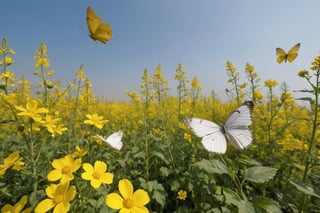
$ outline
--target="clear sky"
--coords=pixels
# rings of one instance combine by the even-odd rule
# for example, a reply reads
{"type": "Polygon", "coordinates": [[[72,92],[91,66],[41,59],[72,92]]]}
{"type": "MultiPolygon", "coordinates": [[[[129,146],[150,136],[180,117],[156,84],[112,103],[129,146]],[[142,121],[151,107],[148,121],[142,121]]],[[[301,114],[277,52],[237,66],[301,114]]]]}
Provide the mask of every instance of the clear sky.
{"type": "Polygon", "coordinates": [[[32,75],[34,61],[33,57],[41,42],[46,41],[52,69],[56,71],[56,77],[65,82],[74,80],[74,74],[82,64],[93,85],[95,94],[106,98],[122,100],[126,98],[125,89],[138,92],[141,81],[141,77],[146,67],[152,74],[158,64],[162,64],[164,76],[169,80],[171,91],[176,91],[174,76],[177,67],[180,62],[188,74],[189,78],[198,77],[203,86],[203,92],[208,95],[213,89],[221,98],[225,97],[224,90],[228,87],[225,69],[226,61],[230,60],[241,74],[242,80],[245,80],[244,68],[246,63],[254,65],[257,72],[263,80],[271,78],[280,82],[286,81],[291,90],[307,88],[305,81],[297,77],[297,72],[301,69],[310,67],[310,63],[320,50],[320,0],[303,1],[299,0],[270,0],[266,1],[250,0],[112,0],[60,0],[50,1],[30,0],[26,1],[16,0],[0,2],[0,39],[7,38],[9,42],[9,47],[17,51],[13,59],[17,62],[9,69],[15,72],[18,77],[24,75],[30,82],[36,78],[32,75]],[[113,30],[113,38],[105,45],[94,41],[89,38],[86,22],[86,9],[90,5],[101,18],[110,24],[113,30]],[[299,41],[301,45],[298,58],[292,63],[283,63],[279,65],[276,61],[275,48],[280,47],[286,51],[299,41]]]}

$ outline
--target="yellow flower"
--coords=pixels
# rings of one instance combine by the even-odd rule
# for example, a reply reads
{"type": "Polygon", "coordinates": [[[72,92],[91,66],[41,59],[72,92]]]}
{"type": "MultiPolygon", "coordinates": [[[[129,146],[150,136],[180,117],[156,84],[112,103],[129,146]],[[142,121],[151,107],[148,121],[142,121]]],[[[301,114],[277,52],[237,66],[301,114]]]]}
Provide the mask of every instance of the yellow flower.
{"type": "Polygon", "coordinates": [[[67,182],[63,184],[52,184],[46,188],[46,193],[49,198],[42,201],[37,205],[35,209],[35,213],[41,213],[46,212],[53,208],[54,208],[53,212],[56,213],[63,213],[68,212],[70,208],[70,204],[69,202],[74,199],[76,193],[76,189],[74,185],[69,188],[69,182],[67,182]]]}
{"type": "Polygon", "coordinates": [[[298,72],[298,76],[302,78],[309,78],[310,76],[308,70],[303,69],[305,70],[301,70],[298,72]]]}
{"type": "Polygon", "coordinates": [[[177,198],[181,200],[185,200],[187,197],[187,192],[183,190],[179,190],[177,198]]]}
{"type": "Polygon", "coordinates": [[[254,72],[254,68],[255,70],[254,66],[248,63],[247,62],[245,70],[247,73],[251,73],[254,72]]]}
{"type": "Polygon", "coordinates": [[[93,168],[92,164],[86,163],[83,164],[83,169],[86,171],[82,173],[81,177],[85,180],[89,180],[92,187],[95,188],[99,188],[102,183],[111,184],[113,181],[113,174],[111,173],[107,173],[107,164],[101,161],[96,161],[93,168]]]}
{"type": "Polygon", "coordinates": [[[21,112],[16,115],[21,116],[27,116],[33,119],[34,121],[39,122],[42,120],[42,117],[39,115],[42,114],[50,112],[45,108],[38,108],[38,104],[36,100],[28,99],[25,108],[21,106],[15,106],[15,108],[21,112]]]}
{"type": "Polygon", "coordinates": [[[61,124],[56,123],[61,120],[59,119],[61,118],[54,118],[54,119],[49,115],[47,115],[42,123],[47,129],[49,133],[50,132],[53,138],[54,136],[55,138],[56,134],[60,135],[65,131],[68,129],[61,124]]]}
{"type": "Polygon", "coordinates": [[[105,201],[106,205],[113,209],[121,209],[120,212],[141,213],[147,213],[150,211],[144,206],[150,202],[150,200],[149,196],[147,192],[141,189],[139,189],[134,192],[132,183],[127,179],[122,179],[121,181],[120,179],[118,186],[121,196],[120,195],[116,193],[112,193],[107,195],[105,201]]]}
{"type": "Polygon", "coordinates": [[[88,119],[84,121],[85,124],[92,125],[98,128],[99,129],[101,129],[106,122],[108,122],[107,120],[103,120],[103,116],[100,116],[96,113],[92,114],[87,114],[86,116],[88,119]]]}
{"type": "Polygon", "coordinates": [[[69,181],[74,179],[73,173],[79,169],[81,165],[81,159],[76,159],[75,161],[72,155],[66,155],[64,158],[58,159],[53,160],[52,165],[54,168],[48,175],[48,180],[51,181],[55,181],[60,179],[61,184],[62,183],[69,182],[69,181]]]}
{"type": "Polygon", "coordinates": [[[45,42],[42,42],[40,45],[39,49],[36,52],[36,56],[34,57],[36,61],[35,65],[34,63],[35,68],[39,68],[40,66],[44,66],[42,67],[46,68],[50,66],[50,62],[48,58],[46,57],[48,57],[47,52],[47,48],[45,42]]]}
{"type": "Polygon", "coordinates": [[[11,153],[8,157],[4,159],[4,163],[1,165],[0,166],[0,170],[2,170],[2,172],[5,172],[5,170],[11,167],[15,170],[19,171],[20,169],[21,171],[23,164],[24,166],[24,162],[22,162],[22,157],[19,156],[20,152],[18,151],[14,151],[16,152],[11,153]]]}
{"type": "Polygon", "coordinates": [[[192,138],[191,134],[185,132],[184,135],[184,139],[189,142],[193,141],[192,140],[192,138]]]}
{"type": "Polygon", "coordinates": [[[277,84],[277,81],[269,79],[264,82],[265,87],[267,87],[271,88],[277,86],[278,82],[277,84]]]}
{"type": "Polygon", "coordinates": [[[253,93],[255,100],[257,100],[258,101],[263,99],[264,98],[262,92],[259,90],[254,90],[254,95],[253,93]]]}
{"type": "Polygon", "coordinates": [[[2,207],[1,212],[4,213],[27,213],[31,212],[32,208],[31,207],[26,209],[22,211],[22,210],[24,207],[27,201],[27,197],[25,194],[20,200],[20,201],[13,206],[9,204],[6,204],[6,205],[2,207]]]}
{"type": "Polygon", "coordinates": [[[76,146],[76,151],[72,153],[72,156],[75,158],[80,158],[80,159],[88,153],[88,151],[89,150],[85,149],[80,148],[82,147],[76,146]]]}
{"type": "Polygon", "coordinates": [[[227,61],[226,66],[226,70],[232,72],[233,74],[236,70],[236,69],[230,61],[227,61]]]}
{"type": "Polygon", "coordinates": [[[7,65],[10,65],[14,63],[14,61],[11,57],[7,56],[5,56],[5,60],[0,60],[0,65],[3,65],[5,61],[6,66],[7,65]]]}

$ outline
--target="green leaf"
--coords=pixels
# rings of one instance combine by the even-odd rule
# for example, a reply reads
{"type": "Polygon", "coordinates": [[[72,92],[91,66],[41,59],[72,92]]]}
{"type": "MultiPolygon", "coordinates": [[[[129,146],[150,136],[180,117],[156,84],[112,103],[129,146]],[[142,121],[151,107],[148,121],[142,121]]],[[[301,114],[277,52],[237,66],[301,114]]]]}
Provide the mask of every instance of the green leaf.
{"type": "Polygon", "coordinates": [[[275,201],[271,199],[265,197],[259,196],[255,196],[252,201],[253,204],[258,207],[263,209],[267,212],[277,213],[281,213],[282,212],[281,207],[278,202],[275,201]]]}
{"type": "Polygon", "coordinates": [[[154,199],[163,207],[164,207],[166,199],[166,195],[167,195],[164,188],[162,184],[159,184],[157,180],[153,180],[155,181],[150,181],[146,182],[148,190],[152,195],[152,199],[154,199]]]}
{"type": "Polygon", "coordinates": [[[255,213],[255,210],[253,204],[249,202],[242,199],[241,199],[240,195],[230,189],[226,188],[223,191],[223,193],[225,197],[225,201],[227,204],[231,204],[237,207],[239,213],[255,213]]]}
{"type": "Polygon", "coordinates": [[[169,163],[168,158],[165,157],[162,153],[158,152],[153,152],[152,155],[153,157],[157,157],[157,158],[162,160],[164,163],[168,165],[169,163]]]}
{"type": "Polygon", "coordinates": [[[277,171],[277,169],[269,167],[259,166],[255,166],[244,170],[244,176],[246,180],[257,183],[263,183],[273,178],[277,171]]]}
{"type": "Polygon", "coordinates": [[[201,169],[207,171],[208,173],[215,174],[228,174],[229,172],[228,168],[223,162],[216,160],[208,160],[204,159],[200,161],[195,163],[194,166],[196,166],[201,169]]]}
{"type": "Polygon", "coordinates": [[[320,198],[320,196],[319,192],[317,192],[313,186],[309,184],[301,182],[302,181],[289,180],[290,183],[294,186],[301,192],[307,195],[314,196],[318,198],[320,198]]]}

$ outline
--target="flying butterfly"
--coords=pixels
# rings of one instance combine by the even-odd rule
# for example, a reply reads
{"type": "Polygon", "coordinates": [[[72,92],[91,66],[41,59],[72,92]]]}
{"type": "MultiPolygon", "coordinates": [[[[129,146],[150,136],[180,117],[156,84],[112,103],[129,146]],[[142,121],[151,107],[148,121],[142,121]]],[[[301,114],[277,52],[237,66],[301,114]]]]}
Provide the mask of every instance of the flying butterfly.
{"type": "Polygon", "coordinates": [[[120,129],[119,131],[115,132],[112,134],[106,139],[103,137],[99,135],[97,135],[98,138],[104,142],[108,144],[112,147],[117,150],[121,150],[121,149],[123,145],[122,140],[121,142],[123,134],[123,133],[120,129]]]}
{"type": "Polygon", "coordinates": [[[287,53],[281,48],[276,48],[277,61],[279,64],[283,62],[284,60],[285,64],[287,61],[291,63],[298,55],[298,52],[300,47],[300,43],[298,43],[292,47],[287,53]]]}
{"type": "Polygon", "coordinates": [[[105,44],[111,39],[112,35],[112,31],[111,26],[107,23],[102,21],[101,17],[96,14],[90,6],[87,9],[87,16],[86,14],[87,23],[90,35],[89,35],[92,39],[96,41],[100,41],[101,43],[105,44]]]}
{"type": "Polygon", "coordinates": [[[187,126],[192,130],[195,135],[202,138],[202,143],[205,149],[211,152],[218,153],[225,153],[227,148],[227,141],[231,143],[234,146],[239,149],[243,149],[250,145],[252,141],[252,133],[248,127],[252,122],[252,114],[254,105],[252,101],[246,101],[232,112],[224,125],[219,125],[213,122],[206,120],[198,118],[189,118],[184,120],[187,126]]]}

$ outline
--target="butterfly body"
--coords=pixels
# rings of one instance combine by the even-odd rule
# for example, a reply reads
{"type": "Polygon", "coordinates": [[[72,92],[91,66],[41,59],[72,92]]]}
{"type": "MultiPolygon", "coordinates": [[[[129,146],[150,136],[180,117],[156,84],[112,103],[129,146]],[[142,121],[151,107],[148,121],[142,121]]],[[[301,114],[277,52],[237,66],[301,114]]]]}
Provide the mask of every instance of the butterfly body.
{"type": "Polygon", "coordinates": [[[89,35],[93,40],[98,41],[105,44],[112,38],[112,31],[111,26],[107,23],[102,21],[101,17],[96,14],[90,6],[87,9],[87,16],[86,16],[88,28],[90,35],[89,35]]]}
{"type": "Polygon", "coordinates": [[[250,130],[248,127],[252,122],[252,113],[254,105],[252,101],[246,101],[234,111],[231,114],[224,125],[219,125],[213,122],[204,119],[196,118],[189,118],[184,120],[186,124],[197,136],[202,138],[202,143],[205,149],[212,152],[219,153],[225,153],[227,146],[227,141],[237,148],[242,149],[246,148],[252,141],[252,135],[250,130]]]}
{"type": "Polygon", "coordinates": [[[291,63],[291,62],[295,60],[295,59],[298,55],[298,52],[300,47],[300,43],[298,43],[290,49],[287,54],[282,48],[276,48],[277,61],[279,64],[283,62],[284,60],[285,64],[287,61],[291,63]]]}

